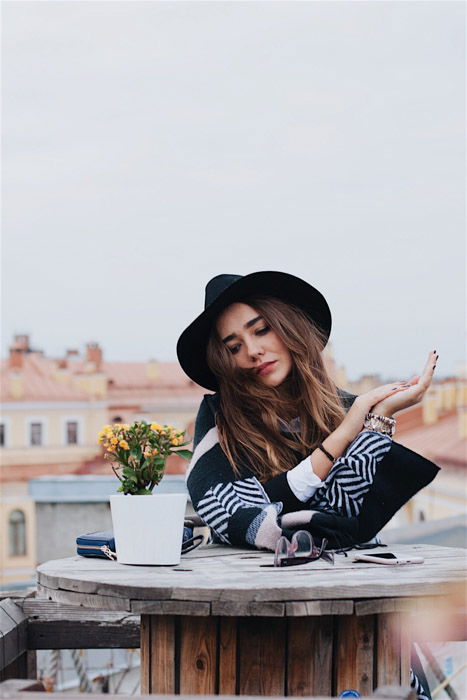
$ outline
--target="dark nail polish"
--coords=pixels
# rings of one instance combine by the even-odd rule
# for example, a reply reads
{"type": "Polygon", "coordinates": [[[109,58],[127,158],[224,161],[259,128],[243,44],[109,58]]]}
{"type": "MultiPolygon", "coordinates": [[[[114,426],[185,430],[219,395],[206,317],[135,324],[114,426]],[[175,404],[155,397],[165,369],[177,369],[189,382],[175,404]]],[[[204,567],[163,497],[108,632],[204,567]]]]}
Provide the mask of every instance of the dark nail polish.
{"type": "Polygon", "coordinates": [[[438,351],[434,350],[433,349],[433,353],[436,353],[438,351]]]}
{"type": "Polygon", "coordinates": [[[436,367],[436,365],[433,365],[433,371],[436,367]]]}

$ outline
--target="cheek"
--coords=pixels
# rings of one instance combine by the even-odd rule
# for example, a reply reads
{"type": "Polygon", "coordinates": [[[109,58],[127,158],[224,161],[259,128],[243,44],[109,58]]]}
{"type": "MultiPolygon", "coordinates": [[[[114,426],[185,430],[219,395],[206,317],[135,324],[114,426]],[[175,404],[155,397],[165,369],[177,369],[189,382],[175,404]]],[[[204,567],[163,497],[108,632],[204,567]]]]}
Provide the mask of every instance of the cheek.
{"type": "Polygon", "coordinates": [[[247,358],[245,358],[243,353],[241,351],[237,354],[229,353],[231,365],[236,368],[244,368],[248,366],[248,363],[247,358]]]}
{"type": "Polygon", "coordinates": [[[280,341],[281,348],[280,352],[282,359],[283,365],[287,370],[287,375],[291,371],[293,363],[291,354],[287,347],[280,341]]]}
{"type": "Polygon", "coordinates": [[[290,352],[286,346],[280,338],[276,337],[275,342],[276,348],[276,352],[281,355],[283,361],[292,364],[292,358],[290,352]]]}

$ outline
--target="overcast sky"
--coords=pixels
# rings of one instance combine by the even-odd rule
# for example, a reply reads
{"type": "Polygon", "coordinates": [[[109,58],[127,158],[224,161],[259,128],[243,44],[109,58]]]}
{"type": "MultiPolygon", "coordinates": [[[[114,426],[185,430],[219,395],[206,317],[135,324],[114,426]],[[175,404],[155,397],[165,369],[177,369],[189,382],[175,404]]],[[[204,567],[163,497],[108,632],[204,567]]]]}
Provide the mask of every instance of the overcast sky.
{"type": "Polygon", "coordinates": [[[439,375],[452,374],[464,360],[465,315],[464,162],[465,5],[461,2],[289,2],[3,2],[3,355],[14,333],[30,332],[33,345],[54,356],[95,339],[109,360],[174,359],[177,336],[203,309],[205,282],[221,272],[244,274],[259,270],[283,270],[304,278],[324,292],[333,313],[332,340],[336,359],[353,379],[365,372],[403,378],[421,367],[429,350],[439,350],[439,375]]]}

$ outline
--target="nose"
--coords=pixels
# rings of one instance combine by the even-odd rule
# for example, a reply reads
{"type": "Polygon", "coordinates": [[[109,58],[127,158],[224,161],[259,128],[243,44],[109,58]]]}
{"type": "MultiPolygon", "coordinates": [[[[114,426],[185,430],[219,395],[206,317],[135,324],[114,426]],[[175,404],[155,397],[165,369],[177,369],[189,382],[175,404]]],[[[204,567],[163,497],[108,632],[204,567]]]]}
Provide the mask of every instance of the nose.
{"type": "Polygon", "coordinates": [[[260,337],[256,336],[252,336],[245,341],[246,349],[249,357],[253,362],[260,356],[264,355],[264,351],[262,342],[260,337]]]}

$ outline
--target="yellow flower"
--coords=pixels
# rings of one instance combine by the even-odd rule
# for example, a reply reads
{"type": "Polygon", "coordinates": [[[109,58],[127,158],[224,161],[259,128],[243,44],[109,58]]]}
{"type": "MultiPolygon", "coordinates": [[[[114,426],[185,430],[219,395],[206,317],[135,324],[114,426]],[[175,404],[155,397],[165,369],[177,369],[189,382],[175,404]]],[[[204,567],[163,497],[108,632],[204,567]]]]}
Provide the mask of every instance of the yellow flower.
{"type": "Polygon", "coordinates": [[[129,446],[126,440],[122,440],[119,442],[119,446],[124,449],[127,450],[129,449],[129,446]]]}
{"type": "Polygon", "coordinates": [[[177,438],[173,438],[170,440],[171,444],[172,445],[178,445],[178,440],[177,438]]]}
{"type": "Polygon", "coordinates": [[[162,431],[164,427],[157,423],[152,423],[150,426],[151,430],[158,431],[162,431]]]}
{"type": "Polygon", "coordinates": [[[125,430],[128,430],[130,427],[130,425],[128,424],[123,424],[122,428],[125,430]]]}
{"type": "Polygon", "coordinates": [[[154,449],[152,453],[153,456],[155,456],[159,454],[159,451],[156,449],[154,449]]]}
{"type": "Polygon", "coordinates": [[[118,429],[121,428],[121,424],[117,423],[114,423],[113,427],[114,429],[118,429]]]}
{"type": "Polygon", "coordinates": [[[112,437],[110,440],[110,443],[113,445],[117,445],[118,443],[118,439],[116,437],[112,437]]]}
{"type": "Polygon", "coordinates": [[[103,433],[105,431],[111,430],[111,426],[109,425],[105,425],[102,429],[103,433]]]}

